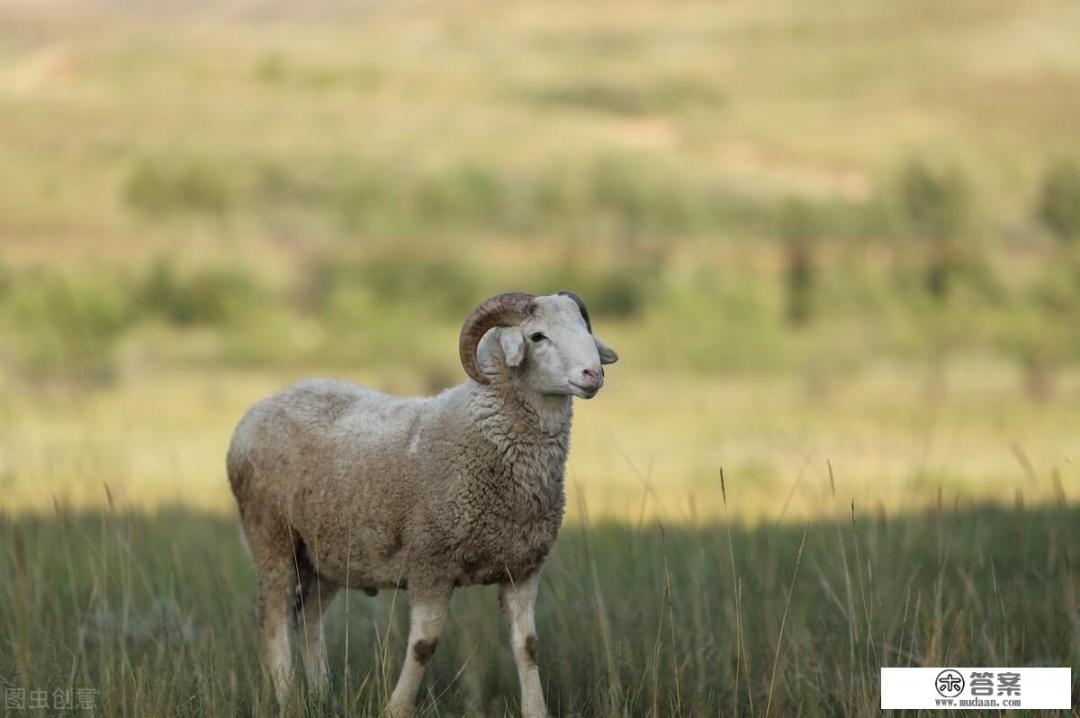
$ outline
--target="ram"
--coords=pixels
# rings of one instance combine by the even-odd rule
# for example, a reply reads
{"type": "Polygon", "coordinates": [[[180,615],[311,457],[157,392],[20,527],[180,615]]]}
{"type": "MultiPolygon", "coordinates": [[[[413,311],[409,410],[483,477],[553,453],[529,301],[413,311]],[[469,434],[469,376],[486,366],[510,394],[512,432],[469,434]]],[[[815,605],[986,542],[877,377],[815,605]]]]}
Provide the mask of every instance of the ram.
{"type": "Polygon", "coordinates": [[[304,662],[310,683],[321,689],[327,682],[323,616],[338,590],[355,587],[373,595],[380,589],[407,589],[411,613],[407,654],[388,707],[394,718],[411,715],[424,668],[436,648],[452,591],[457,586],[498,584],[521,686],[522,712],[528,718],[547,715],[537,667],[534,610],[541,567],[556,538],[564,512],[564,478],[574,397],[593,398],[605,383],[602,365],[614,363],[618,355],[594,335],[584,301],[571,291],[545,297],[508,292],[483,301],[465,320],[459,339],[460,360],[470,380],[430,398],[397,398],[337,380],[304,381],[254,405],[237,426],[227,456],[227,471],[257,574],[259,619],[266,660],[280,704],[285,704],[292,678],[289,638],[290,612],[302,628],[304,662]]]}

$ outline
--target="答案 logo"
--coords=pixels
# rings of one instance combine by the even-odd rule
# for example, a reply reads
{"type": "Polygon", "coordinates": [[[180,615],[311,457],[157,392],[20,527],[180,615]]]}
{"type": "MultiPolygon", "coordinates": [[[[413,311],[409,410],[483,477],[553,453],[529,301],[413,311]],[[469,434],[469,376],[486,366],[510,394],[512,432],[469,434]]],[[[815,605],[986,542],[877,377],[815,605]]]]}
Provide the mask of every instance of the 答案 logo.
{"type": "Polygon", "coordinates": [[[938,674],[935,680],[935,688],[941,697],[952,698],[959,696],[963,690],[965,685],[965,681],[962,675],[957,671],[953,669],[945,669],[938,674]]]}

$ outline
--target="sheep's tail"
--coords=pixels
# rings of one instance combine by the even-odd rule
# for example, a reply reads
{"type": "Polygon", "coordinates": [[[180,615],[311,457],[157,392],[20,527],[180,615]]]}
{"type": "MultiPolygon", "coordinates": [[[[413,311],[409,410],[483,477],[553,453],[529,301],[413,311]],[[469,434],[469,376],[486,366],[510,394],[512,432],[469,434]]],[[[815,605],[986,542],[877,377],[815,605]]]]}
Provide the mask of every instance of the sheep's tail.
{"type": "Polygon", "coordinates": [[[253,561],[253,557],[249,543],[245,532],[242,525],[238,529],[240,543],[249,559],[253,561]]]}
{"type": "Polygon", "coordinates": [[[226,457],[226,471],[230,486],[236,500],[237,507],[241,522],[239,533],[240,542],[248,558],[253,560],[251,549],[243,525],[248,484],[253,472],[253,467],[249,459],[242,456],[238,448],[234,437],[226,457]]]}

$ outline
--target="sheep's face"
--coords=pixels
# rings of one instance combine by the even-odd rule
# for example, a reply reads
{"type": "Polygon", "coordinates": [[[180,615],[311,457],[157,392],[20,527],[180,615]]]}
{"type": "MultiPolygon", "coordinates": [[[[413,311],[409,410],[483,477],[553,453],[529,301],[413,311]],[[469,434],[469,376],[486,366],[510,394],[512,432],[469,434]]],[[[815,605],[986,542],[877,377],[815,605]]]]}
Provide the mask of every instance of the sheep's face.
{"type": "Polygon", "coordinates": [[[604,384],[604,372],[602,365],[614,363],[618,358],[617,354],[591,333],[577,304],[572,298],[562,295],[535,297],[527,317],[518,327],[504,327],[499,330],[499,339],[507,365],[516,368],[524,384],[537,393],[544,395],[569,395],[591,400],[604,384]]]}

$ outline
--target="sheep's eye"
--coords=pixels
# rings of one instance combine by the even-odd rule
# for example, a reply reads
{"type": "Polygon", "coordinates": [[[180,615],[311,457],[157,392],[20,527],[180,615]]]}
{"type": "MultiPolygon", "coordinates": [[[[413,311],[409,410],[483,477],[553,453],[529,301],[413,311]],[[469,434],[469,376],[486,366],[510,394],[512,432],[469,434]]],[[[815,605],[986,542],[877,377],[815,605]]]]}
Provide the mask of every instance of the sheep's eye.
{"type": "Polygon", "coordinates": [[[535,332],[530,335],[530,339],[534,342],[540,342],[547,338],[542,332],[535,332]]]}

